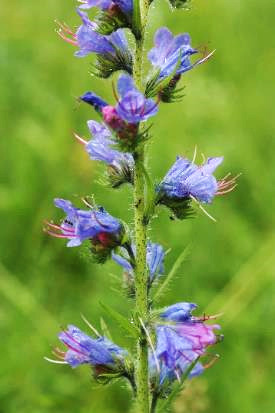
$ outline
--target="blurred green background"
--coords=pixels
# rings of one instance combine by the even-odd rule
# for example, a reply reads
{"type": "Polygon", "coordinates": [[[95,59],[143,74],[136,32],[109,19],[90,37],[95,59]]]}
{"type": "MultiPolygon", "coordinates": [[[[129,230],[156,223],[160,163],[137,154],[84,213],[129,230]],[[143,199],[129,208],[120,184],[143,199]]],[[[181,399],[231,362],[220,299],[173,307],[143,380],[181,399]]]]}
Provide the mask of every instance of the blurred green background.
{"type": "MultiPolygon", "coordinates": [[[[116,192],[99,186],[98,181],[103,172],[102,166],[89,160],[82,147],[73,140],[72,131],[88,136],[86,121],[96,117],[91,108],[76,102],[75,97],[89,89],[112,100],[110,84],[88,76],[88,66],[92,58],[78,59],[73,57],[73,48],[59,39],[55,32],[55,18],[74,26],[80,22],[74,13],[75,1],[49,0],[45,2],[12,0],[1,5],[0,61],[1,155],[0,209],[1,217],[0,308],[1,347],[0,413],[31,413],[66,412],[120,413],[128,411],[130,404],[128,390],[118,383],[105,388],[91,385],[90,372],[86,366],[72,371],[69,367],[49,364],[43,358],[58,341],[56,337],[61,325],[73,323],[84,329],[81,312],[99,328],[100,299],[123,313],[132,304],[113,290],[117,287],[109,273],[120,275],[120,270],[112,263],[102,266],[93,265],[78,248],[68,249],[62,240],[51,239],[42,232],[43,219],[59,219],[62,215],[53,206],[52,199],[57,196],[77,201],[80,196],[94,193],[99,204],[103,204],[113,215],[132,221],[131,190],[127,186],[116,192]]],[[[182,84],[186,85],[186,96],[179,105],[162,105],[154,125],[154,137],[149,149],[150,171],[157,180],[164,175],[178,154],[192,155],[195,145],[207,156],[225,155],[225,161],[218,171],[219,178],[230,171],[234,174],[242,172],[237,190],[223,198],[217,198],[209,210],[218,220],[217,225],[201,214],[196,220],[181,223],[171,222],[166,211],[161,211],[151,230],[151,238],[172,249],[166,260],[167,272],[185,246],[191,241],[192,247],[190,257],[183,265],[176,281],[162,300],[161,305],[168,305],[178,301],[191,301],[200,304],[200,313],[225,311],[221,321],[226,340],[213,350],[221,354],[221,359],[200,378],[193,380],[175,406],[175,412],[247,413],[272,412],[272,324],[274,309],[271,302],[275,260],[274,251],[274,205],[271,198],[271,185],[274,181],[274,134],[275,130],[274,101],[275,62],[274,33],[275,1],[194,0],[192,10],[172,12],[166,2],[159,0],[153,5],[148,32],[148,47],[152,45],[153,34],[157,27],[165,24],[176,33],[188,31],[192,36],[194,46],[207,45],[209,49],[217,49],[215,55],[208,63],[185,75],[182,84]]],[[[123,334],[107,315],[106,320],[118,344],[129,345],[123,334]]]]}

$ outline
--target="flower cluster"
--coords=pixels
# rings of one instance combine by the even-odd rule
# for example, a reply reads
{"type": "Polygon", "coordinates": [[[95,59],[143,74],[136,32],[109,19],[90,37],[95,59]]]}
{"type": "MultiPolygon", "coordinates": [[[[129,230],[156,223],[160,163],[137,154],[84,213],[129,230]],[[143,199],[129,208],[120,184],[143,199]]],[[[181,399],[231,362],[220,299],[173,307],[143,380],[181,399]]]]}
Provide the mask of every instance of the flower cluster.
{"type": "Polygon", "coordinates": [[[135,87],[133,79],[130,75],[122,74],[119,78],[117,84],[118,96],[116,106],[110,105],[92,92],[87,92],[79,98],[93,107],[101,115],[104,122],[116,135],[121,143],[121,141],[131,146],[136,145],[138,140],[138,126],[140,122],[144,122],[157,113],[158,109],[158,104],[152,99],[148,99],[135,87]]]}
{"type": "MultiPolygon", "coordinates": [[[[127,297],[135,300],[135,307],[130,320],[103,304],[105,310],[129,336],[135,338],[138,357],[110,341],[106,326],[102,326],[103,336],[88,323],[97,337],[90,337],[75,326],[70,325],[57,336],[66,347],[66,351],[56,348],[54,352],[60,360],[56,362],[69,364],[73,368],[86,363],[91,367],[96,379],[101,380],[122,377],[130,380],[139,412],[154,412],[159,398],[166,398],[173,390],[176,379],[182,384],[184,380],[200,374],[211,364],[203,361],[208,354],[208,348],[216,344],[222,336],[215,333],[220,327],[216,324],[206,324],[217,316],[199,317],[191,315],[198,305],[187,302],[180,302],[162,309],[154,309],[157,298],[167,287],[177,269],[177,262],[166,279],[164,273],[165,250],[162,245],[150,241],[148,237],[148,227],[152,218],[157,216],[156,209],[163,204],[173,212],[172,218],[184,219],[193,216],[195,205],[212,218],[202,206],[211,203],[215,197],[232,191],[236,185],[236,177],[231,178],[229,173],[219,181],[214,175],[215,170],[224,161],[222,156],[205,159],[201,165],[195,164],[195,154],[193,161],[179,155],[175,162],[162,179],[155,186],[147,170],[145,149],[147,140],[151,137],[152,118],[157,115],[160,105],[181,99],[181,89],[177,87],[183,74],[207,61],[214,54],[201,51],[191,45],[191,36],[187,33],[175,35],[166,27],[159,28],[154,35],[154,47],[147,53],[149,72],[143,76],[147,66],[143,61],[144,35],[150,1],[118,0],[78,0],[77,13],[81,20],[80,26],[74,31],[67,24],[59,24],[58,35],[76,48],[75,56],[83,58],[95,54],[95,61],[92,66],[92,74],[102,78],[107,78],[119,71],[116,87],[113,83],[114,103],[107,101],[90,90],[81,95],[79,100],[91,106],[100,118],[99,122],[92,119],[86,122],[91,136],[88,140],[74,133],[91,160],[104,163],[111,188],[117,188],[126,182],[133,189],[134,231],[102,208],[84,198],[86,209],[77,208],[70,201],[55,198],[55,206],[63,210],[66,216],[60,224],[46,222],[46,231],[54,237],[67,239],[67,247],[74,247],[87,243],[96,262],[104,263],[110,258],[124,270],[122,287],[126,287],[127,297]],[[96,10],[94,19],[90,20],[88,13],[92,7],[96,10]]],[[[176,8],[186,7],[188,0],[169,0],[171,5],[176,8]]]]}
{"type": "MultiPolygon", "coordinates": [[[[156,336],[156,348],[149,353],[149,364],[151,384],[155,391],[165,394],[175,380],[180,380],[181,376],[187,373],[190,378],[199,375],[213,363],[204,364],[199,359],[207,354],[207,348],[221,340],[222,335],[215,335],[214,331],[221,328],[216,324],[208,325],[204,322],[213,317],[196,317],[191,314],[198,305],[191,303],[183,302],[167,307],[160,315],[159,320],[154,325],[156,336]]],[[[69,325],[67,329],[62,331],[58,336],[67,348],[67,352],[55,347],[54,353],[57,357],[74,368],[82,364],[87,364],[91,366],[96,377],[108,373],[115,373],[128,378],[131,370],[128,352],[97,332],[97,338],[92,338],[73,325],[69,325]]]]}

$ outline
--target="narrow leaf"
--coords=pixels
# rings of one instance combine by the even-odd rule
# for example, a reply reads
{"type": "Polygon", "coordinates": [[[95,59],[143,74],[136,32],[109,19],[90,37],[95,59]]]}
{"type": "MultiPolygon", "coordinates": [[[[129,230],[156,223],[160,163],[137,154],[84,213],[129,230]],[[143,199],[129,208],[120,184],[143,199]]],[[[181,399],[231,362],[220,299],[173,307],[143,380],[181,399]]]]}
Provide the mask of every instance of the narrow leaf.
{"type": "Polygon", "coordinates": [[[118,325],[134,338],[137,338],[139,332],[137,328],[132,324],[130,322],[128,319],[107,305],[101,302],[100,304],[106,313],[118,323],[118,325]]]}
{"type": "Polygon", "coordinates": [[[133,3],[133,31],[136,38],[138,41],[141,37],[142,23],[141,19],[141,15],[140,0],[134,0],[133,3]]]}
{"type": "Polygon", "coordinates": [[[189,246],[187,246],[179,256],[175,262],[172,268],[166,277],[165,276],[161,277],[165,280],[160,284],[158,285],[156,290],[153,296],[153,301],[157,301],[167,288],[169,285],[174,276],[176,275],[182,264],[188,255],[189,253],[189,246]]]}
{"type": "Polygon", "coordinates": [[[143,170],[146,187],[145,210],[145,214],[144,214],[147,221],[149,221],[154,212],[155,202],[155,189],[152,181],[147,171],[144,166],[143,170]]]}
{"type": "Polygon", "coordinates": [[[108,327],[103,318],[102,316],[100,319],[101,330],[103,335],[103,336],[107,337],[109,340],[113,341],[108,327]]]}

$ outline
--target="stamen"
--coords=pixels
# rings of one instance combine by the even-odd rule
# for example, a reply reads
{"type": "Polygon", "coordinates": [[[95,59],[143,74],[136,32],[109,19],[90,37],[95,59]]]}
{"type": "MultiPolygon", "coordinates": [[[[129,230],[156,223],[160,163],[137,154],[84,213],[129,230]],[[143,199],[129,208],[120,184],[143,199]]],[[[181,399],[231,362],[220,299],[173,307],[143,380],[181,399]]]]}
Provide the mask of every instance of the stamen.
{"type": "Polygon", "coordinates": [[[209,217],[212,221],[217,222],[217,220],[206,211],[199,202],[194,196],[190,195],[190,198],[195,202],[196,202],[199,207],[205,214],[205,215],[209,217]]]}
{"type": "Polygon", "coordinates": [[[59,234],[49,230],[45,228],[42,230],[48,234],[54,237],[59,238],[75,238],[78,236],[71,234],[59,234]]]}
{"type": "Polygon", "coordinates": [[[52,363],[57,364],[68,364],[68,362],[64,361],[51,359],[47,357],[43,357],[44,359],[45,360],[52,363]]]}
{"type": "Polygon", "coordinates": [[[75,133],[73,133],[75,138],[82,144],[86,145],[88,142],[77,134],[75,133]]]}
{"type": "Polygon", "coordinates": [[[55,356],[62,360],[64,360],[64,358],[66,354],[66,352],[61,350],[58,348],[54,348],[52,352],[55,356]]]}
{"type": "Polygon", "coordinates": [[[78,46],[77,41],[69,38],[69,37],[66,36],[62,30],[63,29],[57,29],[56,32],[62,39],[71,44],[74,46],[78,46]]]}
{"type": "Polygon", "coordinates": [[[177,369],[175,369],[174,372],[179,383],[181,383],[181,381],[179,373],[177,369]]]}
{"type": "Polygon", "coordinates": [[[84,204],[91,209],[95,208],[94,207],[94,206],[90,204],[87,200],[87,197],[82,197],[81,199],[84,204]]]}
{"type": "Polygon", "coordinates": [[[234,185],[230,188],[226,190],[222,191],[215,192],[217,193],[214,195],[223,195],[232,191],[239,185],[237,184],[234,185]]]}
{"type": "Polygon", "coordinates": [[[215,315],[209,316],[211,315],[206,315],[204,312],[203,316],[199,317],[192,317],[192,321],[197,321],[195,320],[201,321],[205,321],[213,319],[217,319],[217,318],[222,316],[223,314],[224,313],[219,313],[215,315]]]}
{"type": "Polygon", "coordinates": [[[194,63],[194,66],[200,64],[204,63],[205,62],[210,59],[213,55],[215,53],[216,49],[214,49],[214,50],[205,56],[201,59],[194,63]]]}
{"type": "Polygon", "coordinates": [[[66,33],[71,35],[75,37],[75,34],[71,29],[66,23],[61,23],[57,20],[55,20],[55,23],[66,33]]]}
{"type": "Polygon", "coordinates": [[[212,366],[220,357],[217,353],[209,362],[202,366],[205,368],[206,369],[212,366]]]}
{"type": "Polygon", "coordinates": [[[195,145],[193,157],[192,162],[192,164],[194,164],[197,154],[197,145],[195,145]]]}
{"type": "MultiPolygon", "coordinates": [[[[74,235],[74,229],[70,228],[65,228],[61,226],[57,225],[47,221],[45,221],[45,224],[48,226],[50,231],[52,230],[50,229],[55,229],[62,232],[64,234],[65,232],[69,233],[73,233],[74,235]]],[[[46,231],[48,231],[48,228],[45,228],[46,231]]]]}
{"type": "Polygon", "coordinates": [[[160,373],[160,368],[159,361],[156,354],[151,338],[149,333],[144,324],[142,319],[139,316],[139,320],[145,333],[147,337],[148,342],[151,348],[156,365],[158,373],[160,373]]]}

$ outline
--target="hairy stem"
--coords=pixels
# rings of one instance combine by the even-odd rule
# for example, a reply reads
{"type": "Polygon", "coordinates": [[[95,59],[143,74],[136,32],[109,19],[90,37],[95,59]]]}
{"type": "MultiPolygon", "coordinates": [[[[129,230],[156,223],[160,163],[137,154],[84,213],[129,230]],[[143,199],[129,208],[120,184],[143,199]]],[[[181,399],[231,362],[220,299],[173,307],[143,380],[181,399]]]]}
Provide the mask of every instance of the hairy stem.
{"type": "MultiPolygon", "coordinates": [[[[136,262],[135,281],[136,314],[146,323],[148,316],[148,277],[146,265],[146,226],[144,222],[144,189],[143,168],[144,156],[143,151],[137,154],[135,162],[135,178],[134,197],[135,219],[136,262]]],[[[148,358],[148,349],[146,335],[141,324],[139,323],[140,332],[137,347],[136,381],[137,389],[137,413],[148,413],[149,409],[148,358]]]]}
{"type": "MultiPolygon", "coordinates": [[[[137,320],[141,319],[145,325],[148,318],[148,275],[146,262],[147,228],[144,217],[145,210],[144,193],[144,147],[140,147],[135,153],[134,190],[134,214],[135,232],[136,254],[135,281],[135,311],[137,320]]],[[[136,413],[149,413],[149,389],[148,366],[148,346],[145,332],[139,320],[138,325],[140,332],[137,344],[137,354],[135,378],[136,384],[136,413]]],[[[146,0],[140,0],[141,26],[141,37],[136,40],[136,49],[134,61],[134,68],[133,73],[135,84],[142,91],[142,59],[143,53],[144,35],[149,4],[146,0]]]]}

